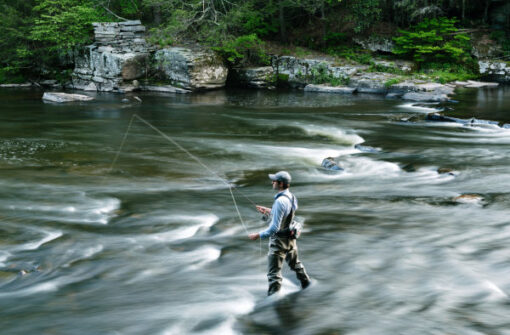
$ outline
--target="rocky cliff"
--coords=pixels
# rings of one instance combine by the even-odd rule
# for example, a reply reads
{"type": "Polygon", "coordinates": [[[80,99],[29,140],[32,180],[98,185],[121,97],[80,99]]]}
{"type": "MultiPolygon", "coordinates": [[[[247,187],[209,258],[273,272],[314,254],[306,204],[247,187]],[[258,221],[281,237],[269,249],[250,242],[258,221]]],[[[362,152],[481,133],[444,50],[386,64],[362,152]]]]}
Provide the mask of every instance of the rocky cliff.
{"type": "Polygon", "coordinates": [[[75,67],[72,77],[73,88],[85,90],[100,91],[126,92],[137,89],[184,93],[194,90],[224,87],[227,78],[228,70],[221,58],[211,51],[203,48],[167,48],[158,50],[147,45],[145,38],[145,28],[139,20],[114,23],[94,23],[95,42],[86,48],[75,58],[75,67]]]}

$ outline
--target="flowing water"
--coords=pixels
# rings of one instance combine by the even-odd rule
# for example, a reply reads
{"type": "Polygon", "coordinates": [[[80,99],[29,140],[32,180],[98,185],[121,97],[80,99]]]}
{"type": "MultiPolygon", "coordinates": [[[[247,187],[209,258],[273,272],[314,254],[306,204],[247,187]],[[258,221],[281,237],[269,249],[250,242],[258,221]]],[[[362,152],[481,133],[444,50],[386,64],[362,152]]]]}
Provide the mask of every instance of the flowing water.
{"type": "Polygon", "coordinates": [[[442,107],[449,116],[510,122],[510,87],[495,89],[464,89],[457,92],[458,103],[418,106],[377,96],[312,94],[300,92],[222,91],[189,95],[140,94],[143,102],[122,103],[122,95],[98,94],[92,103],[44,104],[38,91],[0,90],[0,334],[500,334],[510,334],[510,130],[488,125],[470,127],[458,124],[425,122],[424,115],[442,107]],[[266,227],[250,201],[270,207],[273,194],[267,173],[285,169],[293,175],[292,190],[300,201],[299,218],[305,222],[305,231],[299,242],[301,259],[314,280],[311,287],[301,292],[293,273],[285,266],[282,296],[266,299],[266,242],[249,241],[246,234],[266,227]],[[131,118],[135,112],[201,160],[216,176],[142,121],[131,118]],[[338,174],[319,167],[323,158],[332,157],[346,170],[338,174]],[[235,197],[243,222],[239,217],[224,179],[236,186],[235,197]],[[117,161],[112,165],[130,121],[134,120],[117,161]],[[359,151],[356,143],[379,149],[374,153],[359,151]],[[476,195],[454,200],[463,193],[476,195]]]}

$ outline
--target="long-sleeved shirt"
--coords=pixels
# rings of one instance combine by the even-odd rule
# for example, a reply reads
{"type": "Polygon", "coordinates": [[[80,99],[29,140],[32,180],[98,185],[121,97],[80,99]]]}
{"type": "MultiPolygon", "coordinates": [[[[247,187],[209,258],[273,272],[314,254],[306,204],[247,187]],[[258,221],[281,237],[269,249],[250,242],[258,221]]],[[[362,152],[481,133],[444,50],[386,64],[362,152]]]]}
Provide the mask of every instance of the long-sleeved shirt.
{"type": "Polygon", "coordinates": [[[293,206],[296,211],[298,207],[296,196],[295,198],[289,190],[290,189],[286,189],[280,192],[275,195],[275,200],[272,207],[271,212],[271,217],[269,227],[265,230],[259,233],[261,239],[265,239],[269,237],[274,235],[279,230],[284,218],[286,218],[290,213],[293,206]],[[294,203],[293,205],[289,199],[294,199],[294,203]],[[285,196],[279,194],[286,194],[289,198],[285,196]]]}

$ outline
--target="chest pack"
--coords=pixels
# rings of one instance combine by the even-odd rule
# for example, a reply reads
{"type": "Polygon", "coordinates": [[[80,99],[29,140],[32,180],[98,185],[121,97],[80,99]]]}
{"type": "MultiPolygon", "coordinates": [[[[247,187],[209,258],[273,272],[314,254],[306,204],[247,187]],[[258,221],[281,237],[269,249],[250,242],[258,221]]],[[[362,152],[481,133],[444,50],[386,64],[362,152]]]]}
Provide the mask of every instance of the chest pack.
{"type": "Polygon", "coordinates": [[[286,194],[281,193],[277,196],[275,200],[282,196],[290,200],[291,206],[291,210],[289,214],[285,218],[282,222],[282,225],[276,235],[280,237],[286,237],[292,239],[298,239],[301,234],[303,226],[301,222],[294,220],[295,214],[294,203],[295,203],[294,199],[294,195],[292,195],[292,199],[286,194]]]}

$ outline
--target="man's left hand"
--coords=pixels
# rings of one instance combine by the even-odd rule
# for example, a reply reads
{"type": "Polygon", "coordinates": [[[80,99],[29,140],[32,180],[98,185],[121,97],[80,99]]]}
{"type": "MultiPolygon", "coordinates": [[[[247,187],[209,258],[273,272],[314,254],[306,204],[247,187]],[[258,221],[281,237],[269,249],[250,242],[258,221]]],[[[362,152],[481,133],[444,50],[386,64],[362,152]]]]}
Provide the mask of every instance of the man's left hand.
{"type": "Polygon", "coordinates": [[[252,240],[256,240],[260,237],[259,233],[252,233],[248,235],[249,239],[252,240]]]}

